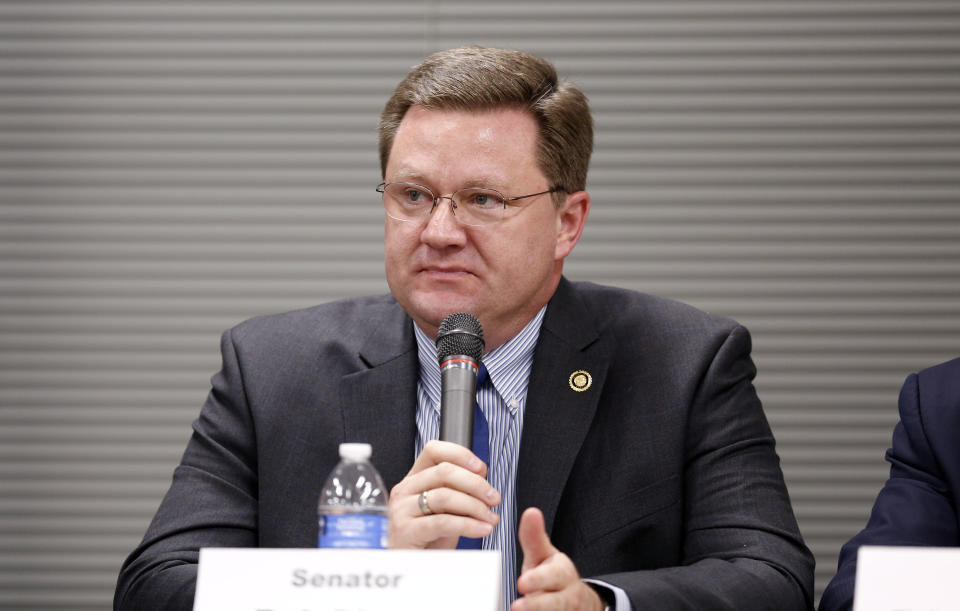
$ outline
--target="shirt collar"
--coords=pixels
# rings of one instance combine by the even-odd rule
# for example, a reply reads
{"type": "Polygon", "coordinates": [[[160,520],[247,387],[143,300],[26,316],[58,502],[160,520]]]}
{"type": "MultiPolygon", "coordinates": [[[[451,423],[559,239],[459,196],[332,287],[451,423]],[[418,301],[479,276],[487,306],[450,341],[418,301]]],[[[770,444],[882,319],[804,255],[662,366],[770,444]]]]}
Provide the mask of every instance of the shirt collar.
{"type": "MultiPolygon", "coordinates": [[[[484,355],[482,362],[486,367],[492,384],[498,393],[506,402],[511,411],[515,411],[519,406],[519,399],[525,396],[534,352],[547,307],[545,304],[519,333],[498,348],[484,355]]],[[[438,359],[436,345],[417,325],[413,323],[418,348],[419,370],[419,383],[427,395],[434,409],[439,411],[441,391],[441,376],[438,359]]]]}

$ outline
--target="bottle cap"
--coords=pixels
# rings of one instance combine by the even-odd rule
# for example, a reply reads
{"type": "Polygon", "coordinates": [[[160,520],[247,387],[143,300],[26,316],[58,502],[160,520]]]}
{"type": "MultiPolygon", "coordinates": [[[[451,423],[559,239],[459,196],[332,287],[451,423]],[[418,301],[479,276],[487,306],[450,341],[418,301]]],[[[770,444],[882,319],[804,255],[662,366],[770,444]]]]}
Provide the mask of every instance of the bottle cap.
{"type": "Polygon", "coordinates": [[[356,462],[369,460],[372,453],[372,446],[368,443],[342,443],[339,447],[339,454],[341,458],[356,462]]]}

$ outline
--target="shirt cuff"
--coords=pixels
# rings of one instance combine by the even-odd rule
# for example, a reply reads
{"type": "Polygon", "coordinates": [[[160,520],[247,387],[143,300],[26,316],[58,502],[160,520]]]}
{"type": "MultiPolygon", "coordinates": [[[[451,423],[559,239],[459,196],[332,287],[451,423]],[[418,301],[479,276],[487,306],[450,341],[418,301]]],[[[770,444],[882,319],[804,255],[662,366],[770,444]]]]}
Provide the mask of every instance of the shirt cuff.
{"type": "Polygon", "coordinates": [[[600,590],[606,590],[606,594],[610,594],[613,596],[601,596],[604,600],[608,602],[612,599],[614,603],[612,607],[608,605],[607,609],[611,611],[632,611],[632,607],[628,597],[625,591],[618,587],[602,581],[594,579],[583,579],[582,581],[590,584],[600,590]]]}

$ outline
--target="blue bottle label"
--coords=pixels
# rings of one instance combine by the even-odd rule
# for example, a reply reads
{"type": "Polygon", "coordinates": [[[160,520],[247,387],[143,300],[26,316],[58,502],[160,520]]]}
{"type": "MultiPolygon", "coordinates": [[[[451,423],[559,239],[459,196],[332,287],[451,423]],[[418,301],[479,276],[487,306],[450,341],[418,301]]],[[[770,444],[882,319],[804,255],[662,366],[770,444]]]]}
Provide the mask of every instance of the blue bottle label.
{"type": "Polygon", "coordinates": [[[387,548],[388,522],[387,516],[374,514],[333,514],[319,517],[319,527],[318,548],[387,548]]]}

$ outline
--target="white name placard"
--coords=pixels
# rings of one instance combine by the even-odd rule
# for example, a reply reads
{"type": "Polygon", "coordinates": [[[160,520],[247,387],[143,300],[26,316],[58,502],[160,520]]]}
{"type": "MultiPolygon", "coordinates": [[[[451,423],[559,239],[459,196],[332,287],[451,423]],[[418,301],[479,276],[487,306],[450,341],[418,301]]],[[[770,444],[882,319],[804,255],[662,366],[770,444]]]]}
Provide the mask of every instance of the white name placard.
{"type": "Polygon", "coordinates": [[[500,555],[497,551],[449,550],[288,549],[255,548],[202,548],[200,555],[194,611],[372,611],[387,610],[436,611],[454,609],[466,611],[495,611],[500,605],[500,555]]]}
{"type": "Polygon", "coordinates": [[[853,611],[960,611],[960,548],[862,546],[858,552],[856,578],[853,611]]]}

